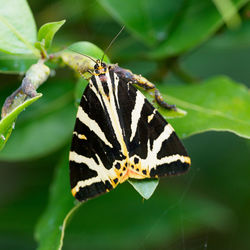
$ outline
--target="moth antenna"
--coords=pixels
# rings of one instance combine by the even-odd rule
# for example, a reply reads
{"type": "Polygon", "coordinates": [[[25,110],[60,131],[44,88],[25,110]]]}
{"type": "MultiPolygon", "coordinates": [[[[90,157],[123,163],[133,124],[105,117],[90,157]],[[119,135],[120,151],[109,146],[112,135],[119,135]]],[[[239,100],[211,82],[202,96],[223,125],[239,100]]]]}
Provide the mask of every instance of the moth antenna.
{"type": "Polygon", "coordinates": [[[101,59],[101,63],[103,61],[104,57],[109,49],[110,49],[111,46],[115,41],[121,33],[125,27],[125,26],[124,24],[120,30],[116,35],[111,41],[107,48],[105,50],[103,55],[101,59]]]}
{"type": "Polygon", "coordinates": [[[87,55],[74,50],[70,48],[68,49],[74,52],[84,56],[88,58],[94,62],[95,62],[96,65],[97,61],[98,60],[95,60],[91,57],[87,55]]]}

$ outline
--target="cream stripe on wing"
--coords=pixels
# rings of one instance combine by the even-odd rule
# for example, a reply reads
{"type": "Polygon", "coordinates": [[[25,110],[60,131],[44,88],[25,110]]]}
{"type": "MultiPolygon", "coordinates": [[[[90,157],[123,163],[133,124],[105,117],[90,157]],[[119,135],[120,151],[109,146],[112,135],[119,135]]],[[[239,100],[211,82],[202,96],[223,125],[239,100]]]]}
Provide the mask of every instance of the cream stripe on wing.
{"type": "MultiPolygon", "coordinates": [[[[164,141],[170,137],[170,136],[174,131],[174,130],[170,124],[166,124],[168,125],[165,125],[164,129],[162,132],[153,143],[152,151],[150,145],[150,140],[148,140],[148,153],[146,159],[141,159],[141,162],[142,166],[145,166],[150,169],[153,168],[154,168],[161,163],[161,158],[160,161],[157,157],[157,154],[161,148],[164,141]]],[[[171,160],[171,158],[165,160],[171,160]]]]}
{"type": "Polygon", "coordinates": [[[115,97],[117,101],[118,109],[120,109],[120,105],[118,97],[118,91],[119,79],[117,75],[114,75],[114,79],[115,91],[115,97]]]}
{"type": "Polygon", "coordinates": [[[97,154],[95,154],[95,155],[98,160],[99,164],[97,164],[93,158],[86,157],[82,155],[80,155],[73,151],[71,151],[69,157],[70,161],[73,161],[77,163],[83,163],[87,165],[90,169],[95,170],[98,174],[98,175],[103,181],[108,180],[111,178],[112,178],[116,177],[114,169],[112,168],[108,170],[103,164],[101,160],[97,154]]]}
{"type": "MultiPolygon", "coordinates": [[[[89,84],[90,88],[94,93],[98,99],[103,109],[104,109],[104,105],[101,99],[100,93],[99,93],[97,88],[96,90],[96,88],[91,79],[90,78],[90,82],[89,84]]],[[[93,76],[91,77],[95,77],[96,83],[98,78],[99,80],[98,76],[93,76]]],[[[102,92],[101,94],[103,94],[102,92]]]]}
{"type": "Polygon", "coordinates": [[[136,97],[135,104],[134,108],[131,113],[131,131],[130,142],[132,141],[135,135],[137,128],[138,122],[141,116],[141,112],[144,104],[145,103],[145,99],[143,95],[137,90],[136,93],[136,97]]]}
{"type": "Polygon", "coordinates": [[[168,123],[167,126],[166,124],[163,131],[153,143],[153,147],[152,152],[153,155],[157,155],[157,154],[160,150],[162,146],[162,143],[170,137],[170,136],[174,131],[173,127],[168,123]]]}
{"type": "Polygon", "coordinates": [[[113,147],[112,145],[107,139],[105,135],[95,120],[91,119],[88,115],[82,108],[83,107],[79,106],[77,114],[77,117],[81,122],[89,127],[89,129],[91,129],[104,143],[112,148],[113,147]]]}
{"type": "MultiPolygon", "coordinates": [[[[107,85],[109,89],[109,96],[107,96],[104,92],[101,80],[97,77],[96,78],[97,85],[100,92],[100,93],[104,93],[102,97],[103,99],[103,103],[105,106],[107,110],[107,114],[109,115],[112,126],[118,142],[120,143],[122,153],[127,157],[128,157],[128,153],[126,145],[124,141],[122,130],[120,122],[118,113],[115,102],[116,97],[113,93],[117,91],[115,90],[114,90],[111,82],[111,78],[109,77],[108,73],[106,73],[107,79],[107,85]]],[[[118,86],[118,81],[115,80],[115,88],[119,87],[118,86]]],[[[115,73],[114,76],[116,80],[117,75],[115,73]]]]}
{"type": "Polygon", "coordinates": [[[153,167],[155,170],[157,165],[158,166],[164,164],[169,164],[173,162],[175,162],[179,160],[183,163],[191,164],[191,162],[190,157],[186,156],[178,155],[180,154],[174,154],[176,155],[166,156],[160,159],[156,159],[158,158],[153,156],[152,157],[148,157],[145,159],[141,159],[141,164],[142,166],[150,171],[153,167]]]}
{"type": "Polygon", "coordinates": [[[165,163],[169,164],[170,163],[175,162],[179,160],[183,163],[185,163],[183,162],[189,163],[187,162],[189,158],[190,159],[189,157],[180,155],[178,154],[174,154],[176,155],[166,156],[160,159],[158,159],[157,164],[158,165],[164,164],[165,163]]]}
{"type": "Polygon", "coordinates": [[[72,188],[73,191],[74,189],[74,193],[76,193],[80,191],[78,190],[82,187],[90,186],[90,185],[94,183],[100,182],[103,180],[98,176],[96,177],[94,177],[83,181],[82,179],[82,181],[78,181],[75,187],[72,188]]]}

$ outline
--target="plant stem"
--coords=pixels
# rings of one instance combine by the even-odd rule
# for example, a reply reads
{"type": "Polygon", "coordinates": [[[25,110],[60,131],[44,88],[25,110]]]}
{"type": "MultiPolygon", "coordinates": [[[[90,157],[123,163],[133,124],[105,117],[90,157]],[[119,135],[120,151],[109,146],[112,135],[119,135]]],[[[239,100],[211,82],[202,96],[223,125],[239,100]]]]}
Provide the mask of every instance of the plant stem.
{"type": "Polygon", "coordinates": [[[175,60],[171,63],[170,68],[174,75],[184,82],[186,83],[193,84],[199,83],[200,80],[196,77],[190,74],[182,68],[180,66],[180,64],[179,64],[177,59],[175,60]]]}

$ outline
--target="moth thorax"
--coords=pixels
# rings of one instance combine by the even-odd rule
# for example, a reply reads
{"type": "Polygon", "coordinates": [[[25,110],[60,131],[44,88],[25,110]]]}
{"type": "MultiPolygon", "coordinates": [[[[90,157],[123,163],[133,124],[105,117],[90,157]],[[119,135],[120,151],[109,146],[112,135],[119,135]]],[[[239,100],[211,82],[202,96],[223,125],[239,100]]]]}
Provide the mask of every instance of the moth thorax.
{"type": "Polygon", "coordinates": [[[101,74],[100,73],[99,78],[101,81],[102,82],[107,82],[108,80],[107,76],[105,75],[107,74],[101,74]]]}

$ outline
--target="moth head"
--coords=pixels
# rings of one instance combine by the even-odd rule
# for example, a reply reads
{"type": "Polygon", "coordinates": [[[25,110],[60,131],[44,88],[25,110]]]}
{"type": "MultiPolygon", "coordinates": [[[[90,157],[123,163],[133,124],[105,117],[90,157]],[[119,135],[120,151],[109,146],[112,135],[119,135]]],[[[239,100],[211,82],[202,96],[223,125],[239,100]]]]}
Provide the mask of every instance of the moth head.
{"type": "Polygon", "coordinates": [[[107,71],[107,65],[98,59],[97,61],[96,59],[96,64],[94,66],[94,75],[98,75],[105,74],[107,71]]]}

